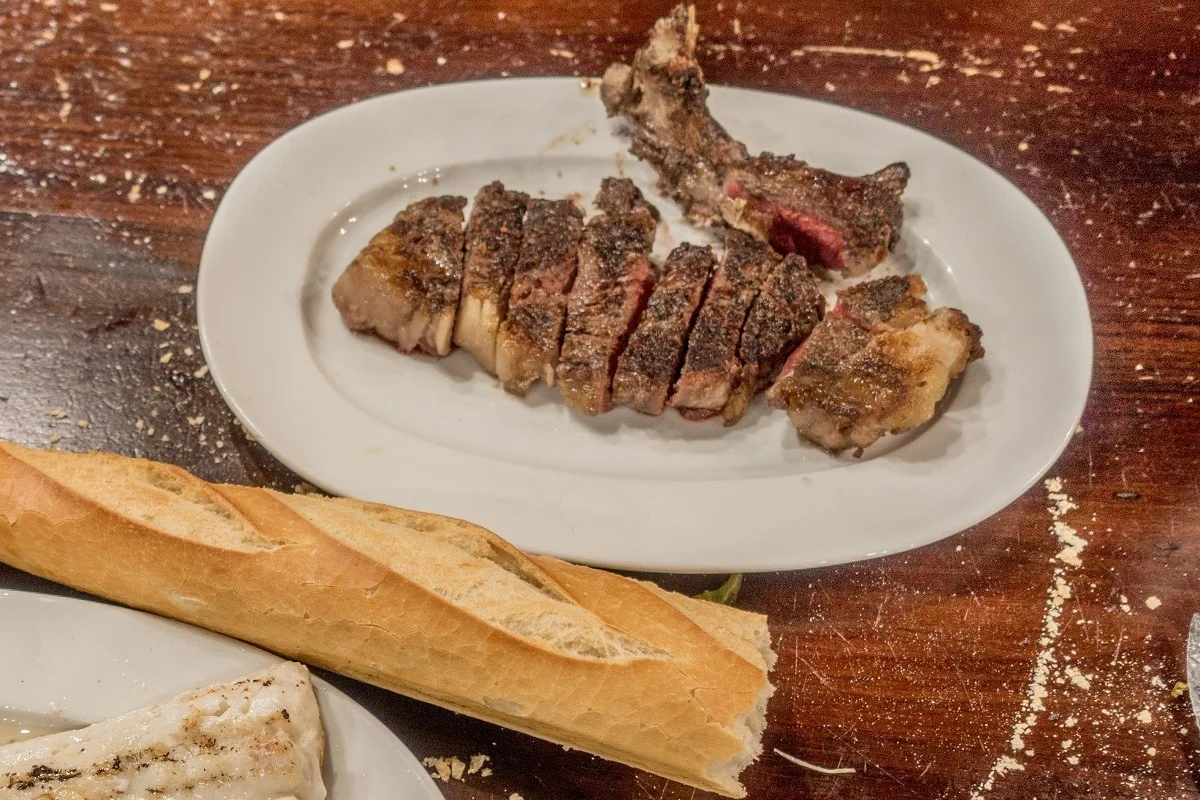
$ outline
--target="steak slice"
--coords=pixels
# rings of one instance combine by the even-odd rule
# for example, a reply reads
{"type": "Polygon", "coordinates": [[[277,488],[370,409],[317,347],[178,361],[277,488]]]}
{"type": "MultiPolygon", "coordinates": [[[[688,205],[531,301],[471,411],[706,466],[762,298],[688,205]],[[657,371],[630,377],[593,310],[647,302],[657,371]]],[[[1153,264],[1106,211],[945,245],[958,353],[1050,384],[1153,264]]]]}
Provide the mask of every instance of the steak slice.
{"type": "Polygon", "coordinates": [[[685,362],[669,403],[686,418],[700,421],[721,412],[728,401],[741,370],[738,350],[742,329],[755,298],[778,258],[765,244],[740,231],[731,231],[726,235],[725,253],[689,336],[685,362]]]}
{"type": "Polygon", "coordinates": [[[832,452],[854,447],[857,455],[885,434],[904,432],[931,419],[950,382],[960,375],[968,362],[982,357],[981,332],[959,309],[941,308],[932,311],[913,294],[924,287],[920,279],[890,278],[847,289],[835,308],[791,356],[767,396],[772,406],[786,410],[800,435],[832,452]]]}
{"type": "Polygon", "coordinates": [[[609,116],[625,116],[633,125],[631,151],[657,169],[663,190],[681,204],[688,219],[701,226],[723,222],[770,243],[782,253],[799,252],[811,262],[852,275],[863,274],[886,256],[898,237],[902,219],[901,195],[910,173],[901,162],[866,177],[848,177],[815,168],[790,156],[763,155],[750,157],[745,146],[731,137],[707,110],[707,89],[694,53],[698,32],[693,9],[679,6],[654,25],[648,44],[637,52],[631,65],[613,64],[605,73],[600,93],[609,116]]]}
{"type": "Polygon", "coordinates": [[[628,179],[605,178],[595,203],[603,212],[586,223],[580,248],[578,276],[567,298],[567,314],[564,338],[557,369],[560,386],[566,404],[575,411],[590,415],[604,413],[612,409],[611,386],[617,360],[645,304],[654,282],[653,270],[648,258],[658,222],[658,211],[645,201],[640,192],[628,179]]]}
{"type": "Polygon", "coordinates": [[[463,197],[440,196],[413,203],[399,213],[388,227],[377,233],[337,280],[332,289],[333,300],[348,327],[355,331],[375,333],[408,353],[417,347],[431,355],[444,356],[449,354],[462,277],[463,253],[463,210],[467,201],[463,197]]]}
{"type": "Polygon", "coordinates": [[[493,375],[496,371],[496,340],[499,327],[506,314],[514,271],[521,251],[522,222],[529,197],[524,192],[506,191],[501,181],[493,181],[477,193],[466,231],[462,295],[454,335],[454,342],[472,353],[481,366],[493,375]]]}
{"type": "Polygon", "coordinates": [[[790,156],[777,156],[765,153],[724,171],[726,198],[721,204],[722,216],[728,224],[768,241],[780,252],[801,254],[811,261],[850,276],[862,275],[881,262],[898,240],[903,218],[902,194],[910,174],[907,164],[895,163],[864,177],[844,176],[808,165],[790,156]]]}
{"type": "Polygon", "coordinates": [[[668,257],[640,320],[619,360],[613,381],[613,403],[628,406],[644,414],[658,415],[662,413],[672,386],[679,372],[689,332],[709,281],[715,261],[710,248],[685,243],[675,248],[668,257]]]}
{"type": "Polygon", "coordinates": [[[886,323],[894,327],[907,327],[923,319],[930,312],[923,298],[927,291],[925,283],[918,275],[905,276],[892,276],[861,283],[843,290],[839,293],[833,313],[855,322],[869,332],[878,325],[886,323]]]}
{"type": "Polygon", "coordinates": [[[554,383],[566,312],[566,296],[576,275],[578,250],[583,224],[583,212],[569,200],[532,199],[529,203],[523,223],[523,236],[508,303],[508,312],[497,334],[496,373],[507,392],[524,396],[534,382],[540,379],[550,385],[554,383]]]}
{"type": "Polygon", "coordinates": [[[753,397],[775,378],[787,357],[807,338],[824,314],[825,302],[816,279],[801,256],[793,254],[786,257],[775,265],[751,307],[743,328],[738,352],[742,367],[735,387],[723,411],[724,425],[729,426],[739,422],[753,397]]]}

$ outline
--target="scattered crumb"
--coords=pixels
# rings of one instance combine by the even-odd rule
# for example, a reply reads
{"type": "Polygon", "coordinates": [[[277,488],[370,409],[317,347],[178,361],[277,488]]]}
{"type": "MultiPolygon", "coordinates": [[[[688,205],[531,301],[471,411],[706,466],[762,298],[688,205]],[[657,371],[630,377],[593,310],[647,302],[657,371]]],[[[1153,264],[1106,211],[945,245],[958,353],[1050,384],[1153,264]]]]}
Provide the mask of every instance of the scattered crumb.
{"type": "Polygon", "coordinates": [[[336,47],[342,50],[348,49],[354,46],[354,41],[351,39],[345,39],[337,42],[336,47]]]}
{"type": "Polygon", "coordinates": [[[49,438],[49,444],[54,445],[61,440],[61,436],[57,433],[53,433],[49,438]]]}
{"type": "Polygon", "coordinates": [[[190,425],[194,426],[198,426],[204,423],[205,419],[203,415],[192,417],[188,417],[187,420],[190,425]]]}
{"type": "Polygon", "coordinates": [[[1176,682],[1173,687],[1170,693],[1170,697],[1173,699],[1178,699],[1188,693],[1189,689],[1189,685],[1184,682],[1176,682]]]}
{"type": "Polygon", "coordinates": [[[1073,33],[1078,32],[1076,28],[1068,22],[1059,22],[1054,26],[1055,30],[1069,33],[1073,33]]]}
{"type": "Polygon", "coordinates": [[[117,4],[109,2],[103,2],[99,4],[99,9],[103,12],[108,13],[112,13],[117,11],[119,7],[117,4]]]}
{"type": "Polygon", "coordinates": [[[489,758],[489,756],[482,754],[476,754],[471,757],[468,768],[468,774],[473,774],[479,772],[485,765],[489,758]]]}
{"type": "Polygon", "coordinates": [[[213,200],[217,197],[215,191],[211,189],[208,189],[202,192],[202,198],[206,200],[213,200]]]}
{"type": "Polygon", "coordinates": [[[402,75],[405,71],[405,67],[402,61],[397,58],[391,58],[386,63],[386,72],[391,75],[402,75]]]}
{"type": "Polygon", "coordinates": [[[572,50],[552,48],[548,52],[554,56],[566,59],[571,59],[575,58],[575,54],[572,50]]]}
{"type": "Polygon", "coordinates": [[[76,424],[79,428],[84,429],[91,427],[89,421],[85,419],[80,419],[76,421],[76,424]]]}
{"type": "Polygon", "coordinates": [[[1031,27],[1036,30],[1048,30],[1048,26],[1041,22],[1036,20],[1031,22],[1031,27]]]}
{"type": "Polygon", "coordinates": [[[162,332],[168,329],[171,323],[160,319],[155,319],[152,324],[152,327],[157,331],[162,332]]]}
{"type": "Polygon", "coordinates": [[[190,284],[185,284],[177,287],[176,292],[180,294],[191,294],[194,290],[194,286],[190,284]]]}
{"type": "Polygon", "coordinates": [[[134,184],[130,189],[127,195],[127,200],[132,203],[136,203],[141,197],[141,184],[134,184]]]}
{"type": "Polygon", "coordinates": [[[1073,90],[1069,87],[1051,84],[1047,86],[1047,91],[1053,93],[1058,93],[1062,94],[1073,93],[1073,90]]]}
{"type": "Polygon", "coordinates": [[[169,363],[173,357],[173,352],[169,351],[159,358],[159,362],[163,364],[169,363]]]}
{"type": "Polygon", "coordinates": [[[1151,610],[1154,610],[1160,607],[1162,604],[1161,600],[1156,596],[1149,596],[1144,602],[1147,608],[1151,610]]]}
{"type": "Polygon", "coordinates": [[[49,409],[46,413],[50,416],[56,419],[63,419],[67,417],[67,413],[59,409],[49,409]]]}
{"type": "Polygon", "coordinates": [[[209,369],[208,365],[204,365],[199,368],[193,372],[193,377],[197,379],[201,379],[205,377],[208,373],[209,369]]]}
{"type": "Polygon", "coordinates": [[[827,92],[836,92],[836,87],[833,83],[826,82],[824,87],[827,92]]]}
{"type": "Polygon", "coordinates": [[[447,63],[447,59],[443,56],[439,56],[435,59],[438,66],[443,66],[447,63]]]}
{"type": "Polygon", "coordinates": [[[519,793],[513,793],[509,796],[508,800],[525,800],[519,793]]]}
{"type": "Polygon", "coordinates": [[[1149,724],[1152,720],[1152,716],[1149,710],[1144,709],[1136,715],[1136,719],[1143,724],[1149,724]]]}
{"type": "Polygon", "coordinates": [[[1017,144],[1017,149],[1022,152],[1026,151],[1029,147],[1029,143],[1027,141],[1023,141],[1017,144]]]}

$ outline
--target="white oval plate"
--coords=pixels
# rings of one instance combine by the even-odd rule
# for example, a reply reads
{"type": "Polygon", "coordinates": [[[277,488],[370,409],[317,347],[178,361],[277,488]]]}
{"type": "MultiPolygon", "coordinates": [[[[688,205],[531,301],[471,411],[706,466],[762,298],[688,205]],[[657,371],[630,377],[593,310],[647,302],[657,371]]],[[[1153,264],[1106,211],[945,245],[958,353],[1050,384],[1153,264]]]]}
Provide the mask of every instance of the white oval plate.
{"type": "Polygon", "coordinates": [[[507,395],[463,352],[442,361],[400,354],[382,342],[347,332],[330,300],[329,287],[357,251],[409,201],[440,193],[466,195],[497,177],[512,187],[557,198],[577,191],[588,202],[604,176],[624,171],[664,212],[657,252],[711,235],[684,224],[676,206],[656,193],[652,170],[628,155],[596,94],[576,79],[544,78],[449,84],[373,98],[315,118],[271,143],[246,166],[222,199],[203,250],[197,291],[202,344],[218,388],[245,426],[284,464],[330,492],[469,519],[532,551],[610,567],[674,571],[776,570],[845,562],[906,550],[958,532],[1003,508],[1039,478],[1063,450],[1083,410],[1092,364],[1091,326],[1080,278],[1062,240],[1032,202],[997,173],[956,148],[898,123],[817,101],[750,90],[712,87],[712,112],[753,149],[793,154],[830,169],[859,175],[900,159],[912,167],[902,242],[885,268],[924,276],[937,303],[960,307],[982,326],[987,356],[971,366],[930,425],[871,447],[862,459],[829,455],[798,440],[786,417],[758,399],[738,427],[686,422],[672,412],[651,420],[625,408],[592,420],[574,415],[545,387],[523,401],[507,395]]]}
{"type": "MultiPolygon", "coordinates": [[[[0,693],[0,715],[47,717],[87,725],[170,699],[187,690],[229,681],[279,662],[278,657],[235,640],[194,627],[130,609],[76,599],[15,591],[2,591],[0,599],[0,693]]],[[[324,777],[330,800],[441,800],[442,796],[419,762],[385,725],[340,691],[314,675],[313,679],[327,741],[324,777]]]]}

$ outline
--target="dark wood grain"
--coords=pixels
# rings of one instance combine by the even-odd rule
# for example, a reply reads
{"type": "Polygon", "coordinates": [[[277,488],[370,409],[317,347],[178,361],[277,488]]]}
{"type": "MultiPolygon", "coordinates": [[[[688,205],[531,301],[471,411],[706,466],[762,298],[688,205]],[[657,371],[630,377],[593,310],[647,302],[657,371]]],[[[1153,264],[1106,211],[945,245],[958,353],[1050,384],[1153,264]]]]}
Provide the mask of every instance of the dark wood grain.
{"type": "MultiPolygon", "coordinates": [[[[1078,567],[1060,561],[1046,489],[1039,485],[995,517],[957,536],[906,555],[833,569],[747,577],[741,604],[769,614],[780,657],[765,757],[744,775],[753,798],[1195,798],[1200,769],[1196,724],[1169,689],[1183,678],[1186,620],[1200,608],[1200,435],[1196,399],[1200,353],[1200,8],[1184,3],[1028,3],[1007,7],[958,1],[700,5],[709,80],[817,97],[901,120],[952,142],[999,170],[1030,196],[1059,228],[1085,278],[1096,331],[1095,379],[1082,428],[1051,472],[1078,506],[1063,517],[1087,542],[1078,567]],[[775,747],[819,764],[854,766],[857,775],[832,777],[806,772],[769,753],[775,747]],[[934,52],[944,65],[863,51],[832,53],[811,46],[934,52]],[[1039,656],[1051,655],[1040,709],[1027,708],[1039,656]],[[1070,589],[1053,632],[1046,625],[1057,574],[1070,589]],[[1027,712],[1037,720],[1014,751],[1014,727],[1027,712]]],[[[183,2],[10,0],[0,5],[0,437],[26,444],[115,451],[178,463],[209,479],[291,488],[300,482],[241,431],[203,370],[191,292],[203,237],[220,194],[251,156],[279,134],[312,116],[363,97],[429,83],[511,75],[598,74],[612,59],[628,58],[665,4],[533,2],[183,2]]],[[[337,682],[382,717],[421,756],[490,755],[493,775],[444,785],[450,798],[694,798],[702,793],[338,678],[337,682]]],[[[664,584],[693,592],[720,578],[659,576],[664,584]]],[[[0,586],[63,590],[6,569],[0,586]]]]}

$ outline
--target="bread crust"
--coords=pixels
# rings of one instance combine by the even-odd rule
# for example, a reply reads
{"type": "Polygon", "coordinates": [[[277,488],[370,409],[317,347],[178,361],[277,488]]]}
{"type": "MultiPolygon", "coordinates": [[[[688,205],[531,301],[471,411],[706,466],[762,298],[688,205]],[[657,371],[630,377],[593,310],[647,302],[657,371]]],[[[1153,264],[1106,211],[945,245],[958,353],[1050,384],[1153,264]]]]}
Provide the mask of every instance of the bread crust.
{"type": "Polygon", "coordinates": [[[35,451],[0,442],[0,559],[15,567],[112,600],[230,635],[279,653],[407,695],[727,796],[744,797],[736,768],[757,757],[771,661],[765,617],[683,597],[625,577],[544,557],[528,557],[495,535],[461,520],[347,500],[283,495],[266,489],[208,484],[175,467],[112,455],[35,451]],[[335,514],[362,522],[336,531],[323,520],[335,514]],[[408,556],[389,555],[402,540],[408,556]],[[577,639],[593,650],[572,651],[577,639]],[[135,498],[118,504],[106,496],[135,498]]]}

